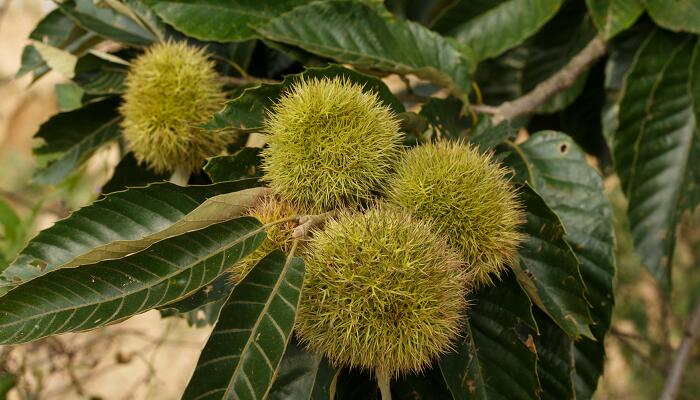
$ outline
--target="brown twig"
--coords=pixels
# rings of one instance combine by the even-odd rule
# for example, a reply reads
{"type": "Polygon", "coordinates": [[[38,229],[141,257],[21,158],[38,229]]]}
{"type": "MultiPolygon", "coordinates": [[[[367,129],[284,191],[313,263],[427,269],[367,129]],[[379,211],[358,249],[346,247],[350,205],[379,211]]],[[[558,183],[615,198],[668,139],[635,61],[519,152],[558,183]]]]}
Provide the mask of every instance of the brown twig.
{"type": "Polygon", "coordinates": [[[255,84],[268,84],[279,83],[281,82],[272,79],[253,77],[239,77],[223,76],[219,78],[221,83],[225,85],[236,86],[241,86],[255,84]]]}
{"type": "Polygon", "coordinates": [[[498,106],[474,105],[470,108],[479,113],[492,115],[494,125],[506,120],[512,120],[518,117],[532,113],[542,104],[553,95],[572,86],[580,75],[586,71],[600,58],[606,53],[606,43],[599,35],[588,43],[584,49],[571,59],[565,67],[546,80],[537,85],[533,90],[519,98],[509,102],[504,102],[498,106]]]}
{"type": "Polygon", "coordinates": [[[675,354],[668,373],[664,387],[658,400],[672,400],[676,398],[680,389],[686,367],[692,355],[692,350],[696,340],[700,337],[700,296],[696,301],[689,317],[687,325],[682,339],[678,349],[675,354]]]}

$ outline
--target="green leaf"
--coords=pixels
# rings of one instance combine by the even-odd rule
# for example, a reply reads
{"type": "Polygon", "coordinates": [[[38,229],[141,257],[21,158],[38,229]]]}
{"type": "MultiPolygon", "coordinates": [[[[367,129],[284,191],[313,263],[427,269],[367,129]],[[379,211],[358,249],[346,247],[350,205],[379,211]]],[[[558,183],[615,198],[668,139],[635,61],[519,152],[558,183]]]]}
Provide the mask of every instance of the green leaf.
{"type": "Polygon", "coordinates": [[[124,82],[128,69],[128,65],[116,62],[106,59],[98,53],[91,52],[78,59],[75,68],[75,75],[73,80],[83,89],[85,93],[92,95],[107,95],[120,94],[125,90],[124,82]]]}
{"type": "Polygon", "coordinates": [[[185,314],[195,311],[213,303],[221,303],[215,314],[211,323],[215,322],[223,303],[229,296],[233,288],[229,274],[223,274],[209,284],[201,288],[196,292],[190,296],[176,302],[167,305],[160,310],[166,314],[185,314]]]}
{"type": "Polygon", "coordinates": [[[432,136],[436,138],[442,138],[459,139],[463,138],[471,124],[470,119],[463,114],[464,105],[460,100],[451,96],[444,99],[432,97],[421,106],[420,115],[424,116],[430,124],[432,131],[432,136]]]}
{"type": "Polygon", "coordinates": [[[643,0],[646,6],[647,11],[656,24],[671,31],[683,31],[698,34],[700,34],[700,4],[695,0],[676,0],[671,3],[667,0],[643,0]]]}
{"type": "Polygon", "coordinates": [[[482,117],[474,128],[469,132],[469,141],[479,147],[481,151],[485,152],[493,148],[506,140],[515,138],[516,132],[507,121],[494,126],[489,118],[484,118],[482,117]]]}
{"type": "Polygon", "coordinates": [[[21,221],[19,217],[16,213],[4,200],[0,199],[0,225],[4,229],[2,230],[4,237],[12,242],[18,240],[18,229],[21,223],[21,221]]]}
{"type": "Polygon", "coordinates": [[[682,213],[695,208],[700,200],[700,134],[697,121],[700,111],[700,61],[697,56],[699,45],[695,36],[672,34],[659,29],[650,34],[639,49],[625,79],[621,96],[618,102],[617,130],[613,135],[610,143],[616,168],[629,203],[628,216],[635,247],[643,263],[664,289],[668,291],[671,285],[671,261],[674,251],[676,226],[682,213]]]}
{"type": "Polygon", "coordinates": [[[614,304],[613,281],[615,274],[614,237],[611,207],[604,192],[602,177],[586,162],[586,155],[571,138],[561,133],[549,131],[535,133],[525,142],[520,145],[521,156],[525,158],[530,172],[528,180],[559,217],[566,232],[565,239],[570,244],[580,263],[580,272],[586,287],[586,297],[590,303],[593,322],[591,329],[595,340],[582,339],[575,342],[577,399],[590,398],[603,371],[605,359],[604,339],[609,327],[614,304]]]}
{"type": "Polygon", "coordinates": [[[378,79],[337,65],[332,65],[323,68],[309,68],[300,74],[286,76],[283,82],[272,84],[264,84],[251,88],[246,89],[238,98],[228,102],[223,111],[216,114],[209,126],[213,128],[239,127],[249,129],[256,129],[261,128],[265,117],[265,113],[288,87],[299,79],[345,77],[356,83],[363,85],[365,90],[377,93],[380,100],[392,109],[398,115],[406,110],[400,101],[394,96],[385,83],[378,79]]]}
{"type": "Polygon", "coordinates": [[[367,400],[380,400],[376,378],[368,371],[364,371],[341,369],[337,374],[333,385],[332,386],[330,399],[341,400],[354,400],[358,399],[367,400]]]}
{"type": "Polygon", "coordinates": [[[261,160],[260,153],[262,149],[245,147],[232,155],[226,156],[218,156],[209,159],[204,167],[204,170],[214,183],[231,180],[236,180],[250,178],[257,178],[262,176],[262,171],[260,167],[261,160]]]}
{"type": "MultiPolygon", "coordinates": [[[[564,5],[558,14],[541,29],[532,39],[527,42],[527,56],[522,72],[522,93],[530,92],[540,83],[549,78],[563,68],[593,39],[597,32],[590,18],[586,13],[585,5],[581,2],[572,2],[564,5]]],[[[572,103],[581,92],[585,84],[588,74],[584,73],[579,76],[571,87],[552,96],[538,108],[538,113],[552,113],[562,110],[572,103]]]]}
{"type": "Polygon", "coordinates": [[[332,1],[313,3],[293,9],[261,26],[258,31],[268,39],[296,46],[315,54],[330,58],[342,63],[349,63],[357,66],[404,74],[411,73],[447,88],[458,98],[467,104],[471,81],[471,73],[475,65],[474,60],[461,52],[449,41],[419,24],[394,18],[387,12],[380,13],[377,8],[361,1],[332,1]]]}
{"type": "Polygon", "coordinates": [[[187,35],[202,40],[209,40],[221,42],[241,41],[256,38],[254,27],[264,23],[270,19],[289,11],[298,6],[308,3],[313,0],[278,0],[261,2],[256,0],[144,0],[149,6],[166,22],[187,35]]]}
{"type": "Polygon", "coordinates": [[[63,112],[75,110],[81,108],[83,104],[82,100],[85,93],[81,87],[71,81],[66,83],[58,83],[54,87],[59,110],[63,112]]]}
{"type": "Polygon", "coordinates": [[[330,399],[331,385],[337,373],[336,369],[330,366],[327,360],[319,354],[307,352],[293,337],[287,347],[283,358],[278,369],[275,380],[268,396],[268,400],[321,400],[330,399]]]}
{"type": "Polygon", "coordinates": [[[145,186],[151,183],[162,182],[170,178],[165,174],[160,175],[151,171],[145,167],[139,165],[133,154],[129,152],[125,155],[116,167],[111,178],[102,189],[102,194],[108,194],[113,192],[120,191],[135,187],[145,186]]]}
{"type": "Polygon", "coordinates": [[[451,399],[452,395],[447,387],[443,377],[438,366],[436,366],[420,374],[416,374],[408,375],[391,382],[392,399],[399,400],[440,400],[451,399]]]}
{"type": "Polygon", "coordinates": [[[535,370],[537,357],[531,344],[532,336],[523,341],[516,330],[521,325],[536,327],[531,308],[531,302],[516,282],[513,276],[509,275],[495,286],[482,288],[472,298],[472,305],[468,312],[468,320],[465,325],[464,337],[456,343],[454,352],[448,353],[439,362],[440,369],[454,400],[478,399],[482,400],[497,399],[538,399],[538,391],[539,387],[535,370]]]}
{"type": "Polygon", "coordinates": [[[137,188],[110,194],[92,204],[81,209],[38,234],[26,247],[12,264],[0,274],[0,296],[14,286],[31,280],[58,269],[74,267],[110,259],[116,259],[141,250],[161,240],[205,227],[241,215],[242,211],[260,194],[261,188],[254,188],[259,184],[254,179],[207,186],[194,186],[182,187],[169,183],[154,184],[144,188],[137,188]]]}
{"type": "Polygon", "coordinates": [[[34,151],[38,155],[60,153],[60,157],[35,173],[34,180],[41,184],[57,184],[61,182],[85,162],[101,146],[118,138],[121,131],[119,125],[121,118],[116,109],[118,105],[118,99],[109,99],[104,101],[91,104],[77,110],[60,113],[54,116],[41,126],[35,136],[44,140],[45,144],[34,151]]]}
{"type": "Polygon", "coordinates": [[[0,400],[5,400],[7,397],[9,391],[14,388],[17,383],[16,377],[14,375],[7,373],[0,373],[0,400]]]}
{"type": "Polygon", "coordinates": [[[521,198],[527,210],[527,220],[523,229],[527,236],[520,249],[520,267],[515,268],[519,281],[534,303],[545,312],[569,335],[576,338],[580,336],[593,337],[589,326],[592,322],[588,302],[585,296],[585,287],[579,269],[579,263],[573,251],[564,238],[565,232],[560,220],[554,212],[534,190],[525,184],[520,192],[521,198]]]}
{"type": "Polygon", "coordinates": [[[460,0],[451,7],[445,10],[442,15],[433,25],[433,29],[445,35],[452,36],[459,42],[471,49],[478,61],[496,56],[520,44],[536,32],[550,19],[555,15],[563,2],[562,0],[490,0],[475,2],[471,0],[460,0]]]}
{"type": "Polygon", "coordinates": [[[91,31],[105,38],[136,46],[146,46],[160,39],[152,32],[130,16],[122,14],[109,7],[100,7],[92,0],[66,0],[58,5],[61,11],[74,21],[77,24],[86,30],[91,31]]]}
{"type": "Polygon", "coordinates": [[[19,286],[0,299],[0,344],[24,343],[55,334],[88,330],[106,325],[183,298],[212,281],[226,269],[254,250],[265,238],[264,228],[254,218],[242,217],[162,241],[143,251],[118,260],[110,260],[76,268],[59,270],[19,286]]]}
{"type": "Polygon", "coordinates": [[[586,0],[589,11],[598,30],[604,39],[608,40],[630,27],[641,15],[645,10],[640,0],[586,0]]]}
{"type": "Polygon", "coordinates": [[[535,346],[537,350],[538,358],[537,372],[542,389],[540,396],[541,400],[567,400],[579,399],[575,394],[572,379],[574,372],[573,340],[545,315],[538,313],[536,318],[540,334],[535,337],[535,346]]]}
{"type": "Polygon", "coordinates": [[[183,400],[194,399],[262,399],[266,398],[292,332],[304,277],[304,264],[301,258],[291,256],[286,258],[282,251],[274,251],[258,263],[236,287],[222,309],[220,316],[200,356],[197,365],[183,396],[183,400]]]}

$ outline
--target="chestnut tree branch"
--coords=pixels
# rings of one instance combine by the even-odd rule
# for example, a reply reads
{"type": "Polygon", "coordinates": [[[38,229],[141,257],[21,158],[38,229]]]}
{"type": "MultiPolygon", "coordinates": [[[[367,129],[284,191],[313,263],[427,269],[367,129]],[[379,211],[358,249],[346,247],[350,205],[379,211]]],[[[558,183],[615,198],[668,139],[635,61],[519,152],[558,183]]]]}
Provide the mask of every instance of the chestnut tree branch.
{"type": "Polygon", "coordinates": [[[531,114],[542,104],[553,95],[572,86],[580,75],[587,71],[595,62],[606,54],[607,46],[605,41],[600,36],[596,36],[575,56],[559,71],[538,85],[531,91],[517,99],[496,106],[480,105],[473,105],[472,109],[478,113],[493,115],[493,124],[496,125],[505,120],[512,120],[521,116],[531,114]]]}
{"type": "Polygon", "coordinates": [[[700,297],[698,297],[690,314],[683,338],[675,354],[670,367],[663,390],[658,400],[672,400],[676,398],[681,387],[684,373],[689,362],[692,356],[692,350],[696,340],[700,337],[700,297]]]}

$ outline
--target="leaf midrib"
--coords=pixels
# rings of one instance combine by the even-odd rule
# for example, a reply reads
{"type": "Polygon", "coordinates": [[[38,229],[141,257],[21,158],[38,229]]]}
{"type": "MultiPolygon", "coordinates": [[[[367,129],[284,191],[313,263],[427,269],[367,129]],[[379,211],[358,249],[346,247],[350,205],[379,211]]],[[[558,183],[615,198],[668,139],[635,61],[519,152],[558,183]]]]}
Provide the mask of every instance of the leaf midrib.
{"type": "MultiPolygon", "coordinates": [[[[74,310],[96,306],[116,300],[122,299],[145,290],[150,290],[155,286],[183,272],[192,268],[205,260],[216,256],[236,245],[256,235],[265,230],[263,226],[235,240],[224,246],[219,250],[214,253],[209,253],[205,256],[199,257],[194,261],[185,267],[165,275],[158,281],[151,284],[147,284],[143,287],[133,292],[119,296],[115,296],[95,302],[96,301],[80,304],[82,305],[71,307],[66,307],[39,314],[34,315],[28,318],[5,324],[0,324],[0,328],[3,328],[20,324],[50,315],[60,313],[66,311],[74,310]]],[[[9,314],[18,315],[5,310],[9,314]]],[[[168,305],[166,303],[161,305],[168,305]]]]}

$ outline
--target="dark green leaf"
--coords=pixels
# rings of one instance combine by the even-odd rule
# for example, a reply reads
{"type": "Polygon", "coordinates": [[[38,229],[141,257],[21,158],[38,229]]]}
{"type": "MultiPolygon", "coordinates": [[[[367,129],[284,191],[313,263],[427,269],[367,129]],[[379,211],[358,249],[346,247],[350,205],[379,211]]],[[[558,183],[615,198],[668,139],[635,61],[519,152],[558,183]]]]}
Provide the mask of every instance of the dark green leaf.
{"type": "Polygon", "coordinates": [[[307,352],[293,337],[287,347],[268,397],[269,400],[330,400],[331,384],[337,372],[335,368],[331,367],[325,358],[318,354],[307,352]]]}
{"type": "Polygon", "coordinates": [[[460,0],[454,6],[446,9],[440,19],[434,24],[433,29],[443,34],[451,36],[472,50],[478,60],[494,57],[519,44],[539,30],[548,20],[554,16],[562,4],[563,0],[490,0],[475,2],[471,0],[460,0]]]}
{"type": "Polygon", "coordinates": [[[60,157],[35,173],[34,180],[42,184],[58,184],[79,167],[99,148],[105,144],[118,138],[121,132],[119,125],[121,118],[116,109],[118,105],[118,99],[109,99],[96,103],[90,104],[80,109],[62,113],[54,116],[41,126],[35,136],[44,140],[44,145],[34,150],[35,154],[42,155],[56,153],[61,153],[60,157]]]}
{"type": "Polygon", "coordinates": [[[165,306],[161,310],[170,314],[183,314],[195,311],[213,303],[221,303],[220,307],[213,316],[215,320],[223,303],[229,296],[233,288],[229,274],[223,274],[209,284],[203,287],[189,297],[183,299],[165,306]]]}
{"type": "Polygon", "coordinates": [[[92,0],[67,0],[59,4],[60,10],[73,20],[77,24],[86,30],[91,31],[103,37],[135,46],[145,46],[159,40],[157,36],[137,21],[126,15],[120,13],[109,7],[100,7],[92,0]]]}
{"type": "Polygon", "coordinates": [[[535,370],[537,357],[532,344],[532,336],[522,341],[516,330],[521,324],[535,328],[535,323],[532,313],[531,302],[516,282],[513,276],[509,275],[495,286],[482,288],[472,298],[472,305],[468,312],[464,336],[456,345],[455,351],[447,354],[440,361],[439,365],[446,382],[455,400],[477,399],[481,400],[500,399],[538,399],[538,383],[535,370]]]}
{"type": "Polygon", "coordinates": [[[246,147],[229,156],[218,156],[209,159],[204,167],[204,170],[214,183],[226,181],[250,178],[257,178],[262,176],[262,171],[260,167],[261,160],[260,155],[261,149],[246,147]]]}
{"type": "Polygon", "coordinates": [[[301,258],[291,256],[286,258],[282,251],[274,251],[259,262],[235,288],[222,309],[218,320],[200,356],[197,365],[183,396],[183,400],[192,399],[262,399],[266,398],[292,332],[304,277],[304,264],[301,258]]]}
{"type": "Polygon", "coordinates": [[[481,118],[477,125],[469,132],[469,141],[472,143],[477,145],[483,151],[487,151],[509,139],[515,138],[516,132],[506,121],[493,127],[490,118],[481,118]]]}
{"type": "Polygon", "coordinates": [[[56,223],[51,227],[41,232],[32,240],[11,265],[0,274],[0,296],[15,286],[61,268],[75,267],[108,259],[115,259],[143,249],[160,240],[202,228],[240,215],[245,206],[249,206],[260,191],[254,187],[259,184],[254,179],[207,186],[194,186],[182,187],[169,183],[154,184],[147,187],[112,193],[100,200],[75,212],[69,217],[56,223]]]}
{"type": "Polygon", "coordinates": [[[364,67],[404,74],[410,73],[448,88],[454,95],[466,103],[471,83],[471,73],[475,65],[474,60],[463,54],[449,41],[419,24],[394,18],[387,12],[382,13],[368,3],[357,1],[333,1],[329,2],[318,2],[299,7],[270,21],[258,29],[266,38],[296,46],[310,52],[342,62],[364,67]]]}
{"type": "Polygon", "coordinates": [[[377,93],[380,100],[398,114],[405,111],[402,104],[381,80],[364,74],[335,65],[322,68],[309,68],[300,74],[286,76],[283,82],[274,84],[264,84],[245,90],[241,96],[227,103],[225,109],[215,115],[214,119],[210,124],[211,128],[239,127],[250,129],[256,129],[261,127],[264,119],[266,110],[271,107],[284,90],[297,80],[306,78],[345,77],[356,83],[364,85],[365,90],[377,93]]]}
{"type": "Polygon", "coordinates": [[[458,139],[463,138],[467,130],[471,125],[471,121],[463,112],[464,105],[458,98],[450,97],[443,99],[432,97],[423,104],[420,111],[420,115],[424,116],[428,121],[432,129],[432,135],[437,138],[443,138],[458,139]]]}
{"type": "Polygon", "coordinates": [[[537,312],[537,319],[540,335],[535,337],[535,344],[538,356],[537,372],[542,389],[540,396],[541,400],[568,400],[579,399],[575,395],[572,380],[574,372],[574,365],[573,340],[545,315],[537,312]]]}
{"type": "Polygon", "coordinates": [[[600,33],[606,40],[610,39],[622,31],[627,29],[637,20],[644,10],[641,0],[586,0],[589,11],[597,28],[600,33]]]}
{"type": "Polygon", "coordinates": [[[0,400],[6,400],[8,393],[16,384],[16,377],[8,373],[0,373],[0,400]]]}
{"type": "Polygon", "coordinates": [[[72,79],[83,89],[85,93],[93,95],[106,95],[119,94],[124,91],[124,80],[128,69],[128,65],[111,61],[92,53],[89,53],[77,60],[75,68],[75,77],[72,79]]]}
{"type": "Polygon", "coordinates": [[[439,368],[436,364],[434,367],[420,374],[408,375],[395,381],[391,382],[392,399],[399,400],[443,400],[452,398],[439,368]]]}
{"type": "Polygon", "coordinates": [[[527,220],[523,229],[527,236],[520,249],[520,267],[516,269],[519,281],[532,300],[544,311],[569,335],[577,338],[581,336],[593,337],[589,326],[592,322],[588,302],[585,296],[585,287],[579,269],[579,263],[574,252],[564,238],[565,232],[560,220],[554,212],[536,192],[526,185],[522,187],[520,194],[527,211],[527,220]]]}
{"type": "Polygon", "coordinates": [[[658,30],[650,34],[639,49],[626,77],[621,97],[617,104],[618,110],[617,130],[610,141],[616,168],[629,203],[628,214],[634,244],[644,264],[665,290],[670,290],[671,261],[674,250],[676,225],[683,211],[695,208],[700,199],[700,141],[697,120],[700,110],[700,62],[697,56],[699,46],[695,36],[678,35],[658,30]]]}
{"type": "Polygon", "coordinates": [[[611,208],[605,195],[601,177],[586,161],[586,156],[570,137],[559,132],[538,132],[520,146],[521,156],[526,158],[530,172],[529,181],[561,220],[566,233],[565,239],[570,244],[580,263],[580,272],[586,287],[586,297],[592,305],[591,314],[594,323],[590,328],[596,340],[584,339],[576,341],[576,383],[577,399],[589,398],[596,389],[598,379],[602,374],[605,358],[604,338],[609,328],[614,299],[613,292],[613,279],[615,275],[614,238],[611,208]]]}
{"type": "Polygon", "coordinates": [[[51,335],[69,332],[83,331],[106,325],[183,298],[211,282],[227,268],[254,250],[265,238],[264,228],[254,218],[242,217],[159,242],[148,249],[121,259],[105,261],[77,268],[62,269],[19,286],[0,299],[0,344],[24,343],[51,335]]]}
{"type": "Polygon", "coordinates": [[[683,31],[700,34],[700,4],[695,0],[677,0],[670,2],[667,0],[643,0],[647,10],[652,19],[660,26],[673,31],[683,31]]]}
{"type": "Polygon", "coordinates": [[[102,194],[108,194],[113,192],[141,186],[145,186],[151,183],[161,182],[169,179],[165,174],[159,175],[149,170],[144,166],[140,166],[132,153],[127,153],[117,165],[111,178],[102,189],[102,194]]]}
{"type": "Polygon", "coordinates": [[[277,0],[271,1],[243,0],[144,0],[163,20],[185,34],[198,39],[225,42],[248,40],[257,37],[253,27],[261,24],[296,7],[310,2],[312,0],[277,0]]]}
{"type": "Polygon", "coordinates": [[[338,372],[335,381],[335,385],[332,385],[332,389],[330,399],[341,400],[354,400],[358,399],[367,400],[380,400],[376,378],[367,371],[359,372],[361,371],[343,369],[338,372]]]}

